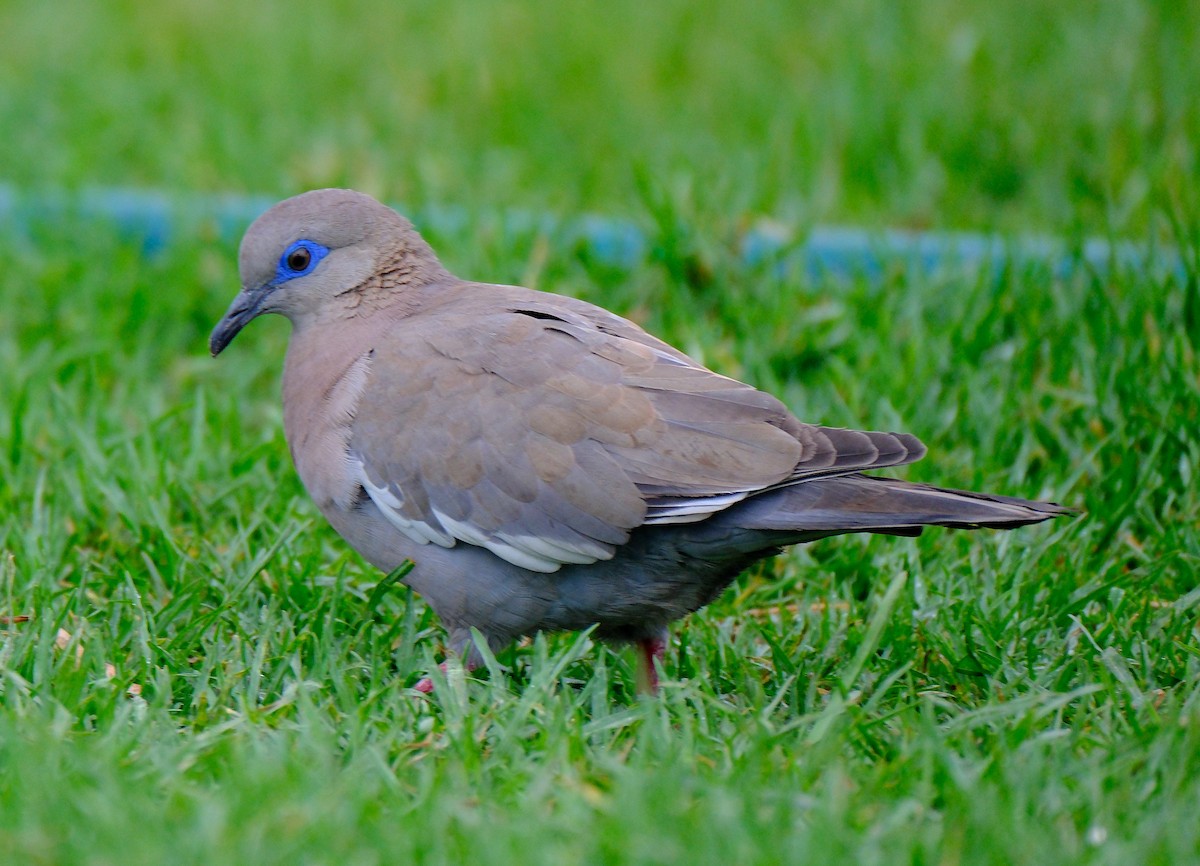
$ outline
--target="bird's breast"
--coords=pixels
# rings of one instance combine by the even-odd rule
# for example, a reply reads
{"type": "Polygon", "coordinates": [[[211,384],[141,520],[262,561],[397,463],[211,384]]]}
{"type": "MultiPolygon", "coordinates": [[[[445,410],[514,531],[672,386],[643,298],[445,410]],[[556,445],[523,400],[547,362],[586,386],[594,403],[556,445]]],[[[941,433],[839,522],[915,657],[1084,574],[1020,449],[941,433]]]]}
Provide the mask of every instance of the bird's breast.
{"type": "Polygon", "coordinates": [[[305,347],[305,340],[290,342],[284,375],[283,390],[285,433],[296,469],[309,494],[324,513],[353,508],[360,494],[359,484],[349,452],[353,420],[370,375],[373,350],[360,344],[343,347],[343,352],[305,347]]]}

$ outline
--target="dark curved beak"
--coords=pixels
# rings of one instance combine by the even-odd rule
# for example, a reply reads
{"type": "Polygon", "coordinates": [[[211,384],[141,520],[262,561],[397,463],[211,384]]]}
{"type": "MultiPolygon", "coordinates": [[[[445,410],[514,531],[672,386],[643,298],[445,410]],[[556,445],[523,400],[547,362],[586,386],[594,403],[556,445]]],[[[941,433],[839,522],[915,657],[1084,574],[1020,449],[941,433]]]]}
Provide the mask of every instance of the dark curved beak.
{"type": "Polygon", "coordinates": [[[213,357],[219,355],[248,323],[260,314],[264,299],[271,288],[270,284],[253,289],[245,289],[237,295],[223,317],[218,323],[210,336],[209,347],[213,357]]]}

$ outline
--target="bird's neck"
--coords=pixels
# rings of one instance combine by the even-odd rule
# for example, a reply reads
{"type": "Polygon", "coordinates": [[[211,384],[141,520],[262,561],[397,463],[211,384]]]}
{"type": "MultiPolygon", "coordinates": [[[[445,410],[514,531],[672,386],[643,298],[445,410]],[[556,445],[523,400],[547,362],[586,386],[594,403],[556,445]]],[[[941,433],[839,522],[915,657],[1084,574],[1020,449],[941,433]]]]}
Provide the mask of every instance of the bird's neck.
{"type": "Polygon", "coordinates": [[[333,320],[355,320],[382,315],[389,319],[406,317],[428,306],[437,304],[445,288],[458,282],[441,264],[431,252],[410,249],[402,251],[382,262],[368,278],[353,289],[340,293],[337,297],[337,303],[324,305],[323,312],[333,320]]]}

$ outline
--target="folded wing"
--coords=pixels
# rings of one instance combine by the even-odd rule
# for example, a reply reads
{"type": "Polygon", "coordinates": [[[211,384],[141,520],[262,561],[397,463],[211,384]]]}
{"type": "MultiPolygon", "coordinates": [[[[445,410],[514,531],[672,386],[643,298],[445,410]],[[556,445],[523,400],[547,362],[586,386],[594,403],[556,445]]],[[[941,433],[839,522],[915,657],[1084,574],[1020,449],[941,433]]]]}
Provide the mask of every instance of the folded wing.
{"type": "Polygon", "coordinates": [[[710,371],[625,320],[579,301],[504,287],[487,287],[491,293],[400,321],[386,344],[373,347],[367,390],[354,419],[349,458],[366,493],[397,528],[418,542],[452,546],[460,541],[484,547],[511,563],[549,573],[566,564],[607,560],[640,524],[695,522],[759,492],[820,477],[909,462],[925,452],[916,438],[904,434],[866,433],[801,424],[775,397],[710,371]]]}

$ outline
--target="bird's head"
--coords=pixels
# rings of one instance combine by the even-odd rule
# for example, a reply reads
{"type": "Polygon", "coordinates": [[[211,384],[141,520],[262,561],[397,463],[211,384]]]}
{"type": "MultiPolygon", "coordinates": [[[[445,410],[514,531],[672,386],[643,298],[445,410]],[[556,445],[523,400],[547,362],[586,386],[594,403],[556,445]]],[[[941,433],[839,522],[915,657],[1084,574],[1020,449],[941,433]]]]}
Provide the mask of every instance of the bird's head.
{"type": "Polygon", "coordinates": [[[258,218],[247,230],[238,252],[242,288],[210,336],[210,351],[216,357],[251,320],[264,313],[277,313],[288,317],[296,328],[362,301],[356,294],[396,290],[396,273],[409,283],[445,273],[432,252],[406,219],[366,194],[344,189],[313,190],[278,203],[258,218]],[[385,278],[392,273],[392,284],[385,278]]]}

